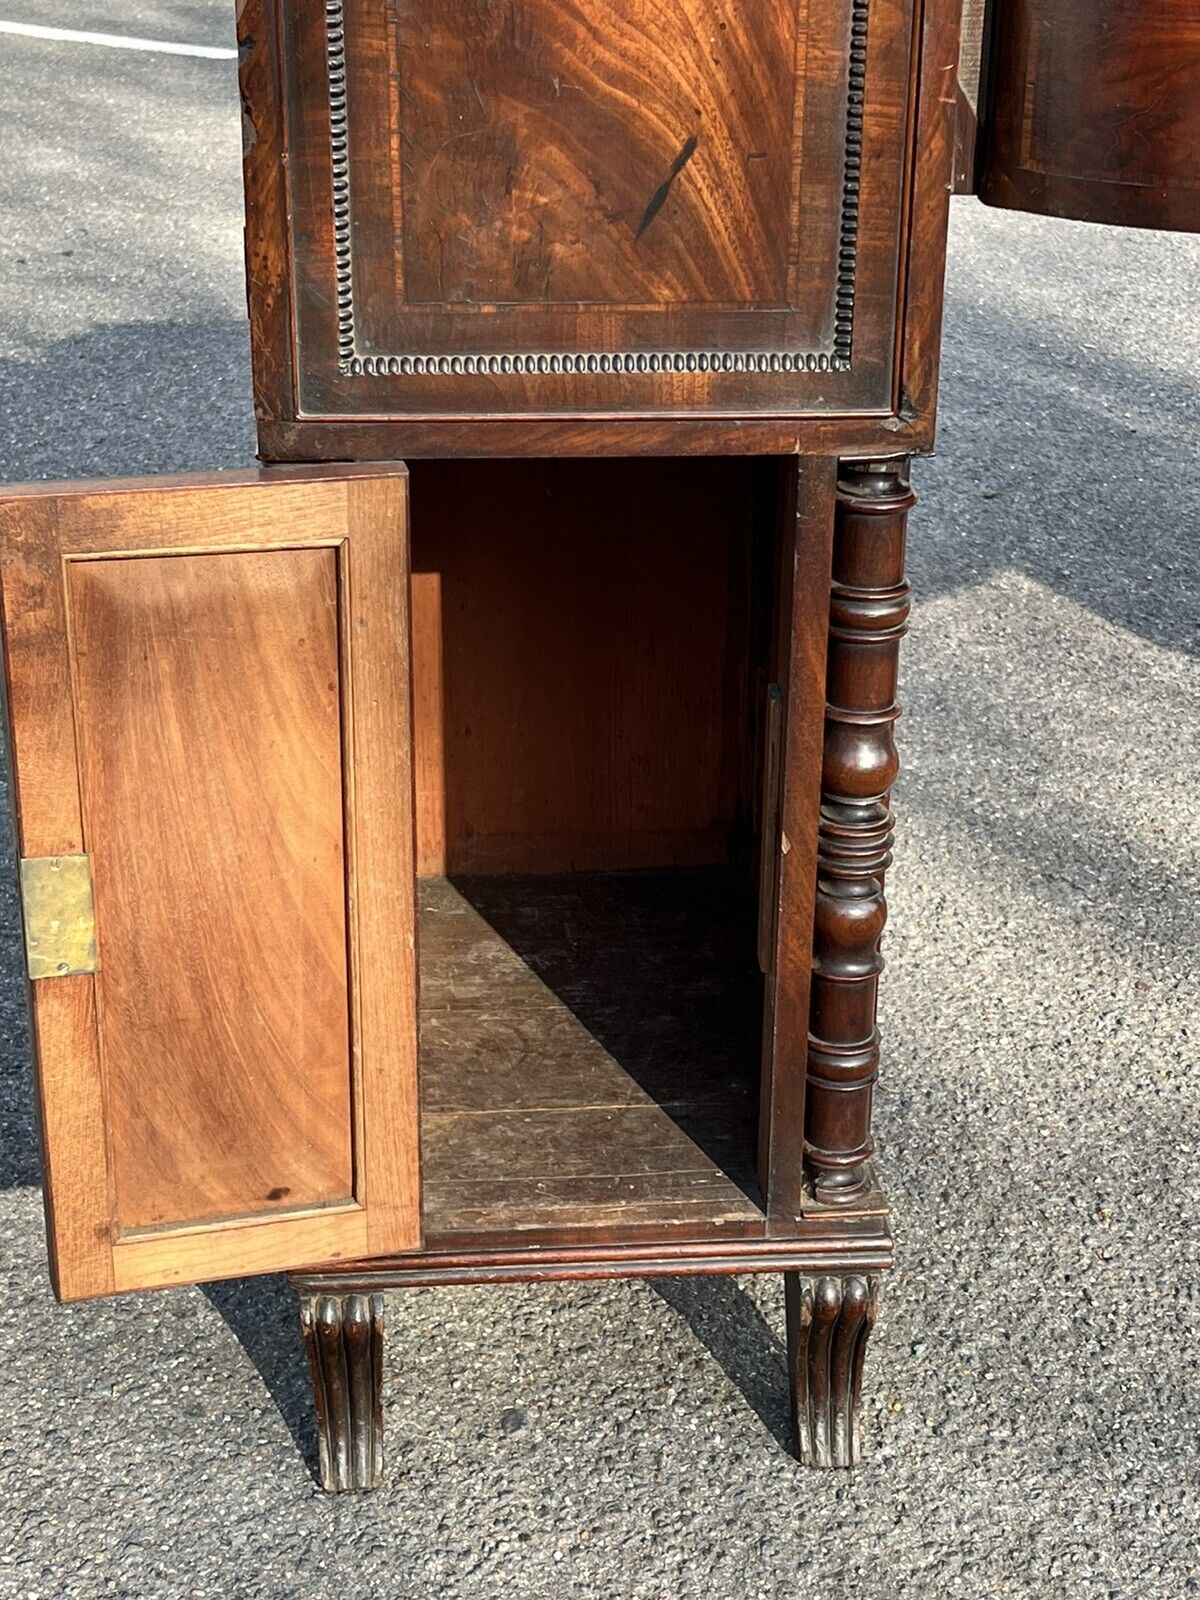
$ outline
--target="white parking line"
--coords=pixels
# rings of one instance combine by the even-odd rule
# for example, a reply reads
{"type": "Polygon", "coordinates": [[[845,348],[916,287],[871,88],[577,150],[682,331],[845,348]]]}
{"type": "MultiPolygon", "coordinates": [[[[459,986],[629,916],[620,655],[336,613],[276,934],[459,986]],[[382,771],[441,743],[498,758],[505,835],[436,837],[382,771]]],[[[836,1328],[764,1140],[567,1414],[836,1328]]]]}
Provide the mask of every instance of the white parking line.
{"type": "Polygon", "coordinates": [[[139,38],[26,24],[0,20],[0,33],[53,41],[88,44],[107,47],[221,60],[236,59],[236,49],[150,40],[139,38]]]}

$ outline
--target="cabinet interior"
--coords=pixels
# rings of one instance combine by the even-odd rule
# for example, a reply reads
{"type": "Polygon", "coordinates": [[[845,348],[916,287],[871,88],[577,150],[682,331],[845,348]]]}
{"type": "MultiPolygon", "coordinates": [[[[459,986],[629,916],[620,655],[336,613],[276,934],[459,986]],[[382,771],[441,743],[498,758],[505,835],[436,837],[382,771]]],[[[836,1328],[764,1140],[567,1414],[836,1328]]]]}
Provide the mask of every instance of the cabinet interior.
{"type": "Polygon", "coordinates": [[[775,624],[777,463],[734,459],[416,463],[411,468],[414,750],[419,921],[420,1077],[424,1233],[429,1245],[480,1235],[545,1236],[761,1233],[764,1215],[755,1155],[762,1065],[763,980],[759,965],[759,845],[766,752],[765,718],[775,624]]]}

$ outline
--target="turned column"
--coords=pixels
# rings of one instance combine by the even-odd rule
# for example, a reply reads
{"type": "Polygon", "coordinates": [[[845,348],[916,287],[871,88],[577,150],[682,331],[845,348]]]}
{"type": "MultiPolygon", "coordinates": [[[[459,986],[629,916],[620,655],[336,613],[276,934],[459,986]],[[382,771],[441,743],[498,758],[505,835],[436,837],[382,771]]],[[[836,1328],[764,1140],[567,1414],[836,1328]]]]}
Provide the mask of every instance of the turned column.
{"type": "Polygon", "coordinates": [[[879,945],[886,918],[883,877],[890,862],[893,833],[889,801],[898,766],[894,733],[899,645],[909,614],[908,586],[904,577],[906,516],[915,499],[908,482],[908,459],[842,463],[838,482],[833,554],[815,920],[806,1090],[805,1159],[819,1204],[840,1205],[859,1201],[868,1185],[866,1164],[873,1152],[870,1111],[880,1055],[875,1003],[882,964],[879,945]]]}

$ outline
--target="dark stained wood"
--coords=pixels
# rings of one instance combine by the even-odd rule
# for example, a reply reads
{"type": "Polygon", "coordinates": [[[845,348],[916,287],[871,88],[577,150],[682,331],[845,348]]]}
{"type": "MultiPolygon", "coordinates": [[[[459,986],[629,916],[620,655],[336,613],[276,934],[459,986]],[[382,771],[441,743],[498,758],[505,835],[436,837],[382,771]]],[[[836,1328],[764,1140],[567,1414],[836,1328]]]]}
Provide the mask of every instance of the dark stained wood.
{"type": "Polygon", "coordinates": [[[665,14],[637,0],[610,0],[585,15],[558,0],[510,1],[468,18],[437,0],[388,11],[379,0],[342,0],[325,8],[243,0],[238,24],[247,56],[242,89],[254,135],[246,166],[250,255],[271,296],[263,316],[252,306],[264,454],[324,453],[311,442],[327,419],[363,417],[368,439],[391,417],[386,451],[421,454],[427,421],[610,413],[615,419],[688,417],[833,416],[893,410],[904,269],[903,221],[916,181],[914,17],[910,0],[817,0],[800,9],[776,0],[717,14],[699,0],[665,14]],[[295,367],[290,428],[277,407],[282,367],[271,357],[282,255],[292,264],[295,367]],[[260,159],[262,130],[277,128],[280,103],[289,165],[290,227],[259,195],[279,178],[260,159]],[[265,39],[278,34],[276,78],[264,86],[265,39]]]}
{"type": "MultiPolygon", "coordinates": [[[[920,340],[905,357],[905,379],[899,390],[909,397],[902,413],[866,417],[733,419],[683,412],[659,420],[605,413],[563,417],[536,415],[513,419],[479,416],[405,420],[262,422],[258,430],[259,453],[264,461],[387,461],[398,459],[509,457],[607,458],[730,455],[824,457],[849,454],[878,455],[899,449],[918,451],[932,445],[933,416],[910,398],[921,393],[934,394],[936,371],[914,365],[937,354],[943,260],[930,282],[914,283],[912,293],[929,304],[920,340]]],[[[935,196],[939,205],[949,204],[944,184],[935,196]]],[[[919,328],[915,322],[908,331],[916,342],[919,328]]]]}
{"type": "Polygon", "coordinates": [[[789,1367],[798,1451],[804,1465],[849,1468],[861,1459],[861,1388],[866,1346],[876,1318],[879,1284],[875,1276],[808,1276],[789,1272],[784,1275],[789,1367]]]}
{"type": "Polygon", "coordinates": [[[955,193],[976,193],[978,186],[977,161],[982,124],[986,125],[987,109],[990,22],[995,10],[984,0],[964,0],[960,34],[954,131],[954,153],[952,186],[955,193]]]}
{"type": "Polygon", "coordinates": [[[880,1269],[891,1264],[891,1241],[885,1226],[859,1224],[836,1240],[801,1235],[789,1241],[678,1243],[654,1251],[628,1244],[458,1252],[428,1249],[417,1256],[377,1260],[292,1280],[301,1297],[301,1325],[313,1383],[323,1486],[330,1491],[376,1487],[382,1471],[382,1289],[423,1285],[511,1283],[784,1271],[789,1373],[799,1455],[806,1465],[848,1467],[860,1461],[862,1375],[867,1342],[876,1317],[880,1269]]]}
{"type": "Polygon", "coordinates": [[[898,223],[907,241],[899,293],[903,312],[898,324],[893,404],[895,416],[886,425],[895,429],[891,444],[882,446],[862,440],[833,441],[831,452],[847,457],[885,456],[895,451],[928,451],[933,447],[936,417],[948,221],[956,126],[956,78],[961,0],[922,0],[919,28],[919,53],[913,64],[909,159],[911,177],[898,223]]]}
{"type": "Polygon", "coordinates": [[[753,501],[771,464],[715,460],[685,463],[615,462],[420,464],[412,475],[415,738],[418,858],[421,873],[585,870],[713,864],[727,861],[754,782],[740,733],[750,714],[746,686],[753,501]]]}
{"type": "Polygon", "coordinates": [[[354,1292],[346,1294],[317,1293],[300,1299],[301,1329],[313,1387],[322,1487],[331,1492],[373,1489],[381,1483],[383,1467],[383,1421],[382,1398],[383,1345],[383,1294],[354,1292]]]}
{"type": "Polygon", "coordinates": [[[453,1249],[429,1248],[413,1254],[375,1258],[294,1276],[292,1281],[301,1293],[368,1291],[423,1285],[577,1281],[669,1275],[750,1274],[793,1271],[813,1275],[868,1275],[889,1270],[893,1261],[893,1243],[886,1214],[863,1217],[838,1216],[833,1227],[827,1214],[798,1220],[787,1238],[634,1241],[606,1238],[586,1242],[565,1236],[524,1246],[498,1246],[482,1237],[453,1249]]]}
{"type": "Polygon", "coordinates": [[[422,1130],[426,1246],[445,1246],[457,1235],[489,1232],[510,1243],[550,1229],[646,1227],[687,1238],[722,1231],[761,1231],[763,1222],[753,1170],[761,982],[754,958],[754,905],[743,884],[727,871],[427,880],[420,895],[422,1130]]]}
{"type": "Polygon", "coordinates": [[[904,576],[906,516],[915,499],[908,484],[908,460],[844,464],[838,482],[833,558],[820,816],[817,838],[817,886],[805,1109],[805,1154],[819,1205],[860,1204],[870,1182],[872,1096],[880,1059],[876,1018],[878,980],[883,964],[879,949],[886,916],[883,877],[891,860],[892,820],[888,802],[899,767],[894,735],[899,644],[908,624],[908,586],[904,576]]]}
{"type": "Polygon", "coordinates": [[[758,960],[764,975],[772,973],[774,968],[778,915],[779,833],[782,780],[783,691],[777,683],[770,683],[766,689],[763,735],[763,790],[759,822],[760,828],[758,878],[758,960]]]}
{"type": "Polygon", "coordinates": [[[980,195],[989,204],[1098,222],[1190,231],[1200,231],[1200,9],[1190,0],[993,0],[992,49],[980,195]]]}
{"type": "Polygon", "coordinates": [[[822,745],[829,579],[834,521],[835,463],[804,461],[790,466],[778,507],[783,525],[778,547],[777,618],[774,632],[772,672],[785,690],[782,774],[774,883],[774,944],[764,1002],[764,1047],[758,1163],[767,1193],[772,1227],[790,1231],[802,1207],[805,1189],[803,1151],[805,1084],[804,1061],[808,1038],[811,961],[816,887],[816,845],[822,745]]]}
{"type": "Polygon", "coordinates": [[[294,413],[295,377],[291,332],[293,313],[287,242],[286,140],[278,65],[279,0],[236,0],[244,180],[247,202],[244,249],[254,382],[254,411],[260,428],[288,419],[294,413]]]}
{"type": "Polygon", "coordinates": [[[406,473],[392,469],[324,469],[4,490],[0,497],[0,568],[6,682],[20,857],[88,856],[96,915],[97,971],[36,978],[31,993],[55,1291],[64,1298],[272,1270],[418,1244],[415,966],[411,808],[402,774],[410,742],[405,662],[394,641],[404,626],[406,473]]]}

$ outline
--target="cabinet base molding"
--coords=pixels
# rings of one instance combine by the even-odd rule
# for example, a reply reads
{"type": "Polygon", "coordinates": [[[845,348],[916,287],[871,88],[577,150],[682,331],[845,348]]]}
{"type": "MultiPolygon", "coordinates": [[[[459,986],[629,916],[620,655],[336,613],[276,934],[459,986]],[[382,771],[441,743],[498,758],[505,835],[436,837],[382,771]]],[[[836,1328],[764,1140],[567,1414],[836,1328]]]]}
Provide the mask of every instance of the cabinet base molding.
{"type": "Polygon", "coordinates": [[[313,1384],[322,1485],[329,1491],[375,1488],[382,1480],[382,1407],[383,1325],[382,1290],[421,1286],[583,1280],[607,1278],[782,1273],[785,1281],[788,1352],[799,1460],[810,1466],[854,1466],[861,1449],[859,1411],[865,1346],[875,1318],[880,1274],[892,1265],[892,1243],[886,1212],[854,1219],[841,1218],[837,1232],[807,1224],[808,1236],[783,1239],[689,1241],[666,1245],[619,1244],[432,1251],[350,1264],[335,1271],[292,1276],[301,1304],[301,1326],[313,1384]]]}

